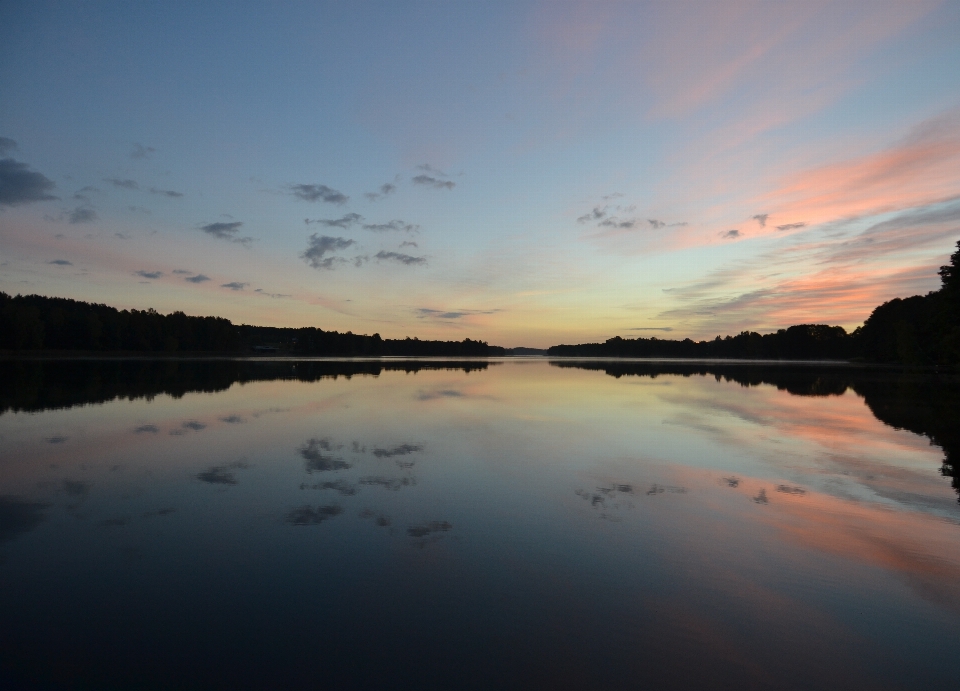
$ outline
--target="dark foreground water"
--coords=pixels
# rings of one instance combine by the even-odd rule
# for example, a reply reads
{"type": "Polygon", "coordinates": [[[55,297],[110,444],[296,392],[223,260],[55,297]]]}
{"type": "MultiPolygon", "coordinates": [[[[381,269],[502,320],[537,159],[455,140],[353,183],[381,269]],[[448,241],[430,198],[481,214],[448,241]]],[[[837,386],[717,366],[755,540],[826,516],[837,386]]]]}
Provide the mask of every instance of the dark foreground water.
{"type": "Polygon", "coordinates": [[[940,376],[857,369],[718,364],[514,361],[501,362],[145,362],[0,362],[0,684],[3,688],[150,689],[631,689],[635,688],[946,689],[960,686],[960,510],[952,476],[960,455],[960,386],[940,376]]]}

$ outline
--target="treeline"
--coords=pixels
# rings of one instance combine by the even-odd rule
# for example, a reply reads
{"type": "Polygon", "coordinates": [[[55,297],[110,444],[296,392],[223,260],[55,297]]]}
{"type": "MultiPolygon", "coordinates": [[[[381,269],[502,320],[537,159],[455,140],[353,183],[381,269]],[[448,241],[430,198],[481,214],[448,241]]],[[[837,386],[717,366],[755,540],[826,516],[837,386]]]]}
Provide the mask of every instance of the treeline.
{"type": "Polygon", "coordinates": [[[278,359],[239,359],[229,358],[209,360],[189,359],[121,358],[97,359],[15,359],[0,359],[0,415],[8,412],[33,412],[108,402],[117,399],[133,400],[166,394],[176,398],[195,392],[213,393],[227,390],[233,385],[261,381],[292,381],[309,382],[358,376],[377,376],[389,370],[410,373],[441,370],[472,372],[483,371],[496,364],[484,361],[428,360],[321,360],[297,361],[278,359]]]}
{"type": "Polygon", "coordinates": [[[839,366],[831,367],[810,367],[771,363],[765,364],[602,361],[561,361],[552,362],[552,366],[600,371],[612,377],[710,376],[747,387],[771,384],[796,396],[840,396],[850,389],[862,398],[877,419],[890,426],[928,437],[931,443],[943,449],[944,457],[940,471],[943,476],[951,478],[952,487],[960,494],[960,381],[955,374],[902,370],[892,372],[884,368],[839,366]]]}
{"type": "Polygon", "coordinates": [[[548,355],[573,357],[749,359],[816,360],[851,360],[918,365],[929,364],[960,365],[960,241],[950,263],[940,269],[942,288],[922,296],[891,300],[877,307],[863,325],[850,334],[839,326],[808,324],[794,326],[768,334],[745,332],[708,341],[678,340],[651,338],[624,339],[618,336],[601,343],[552,346],[548,355]]]}
{"type": "Polygon", "coordinates": [[[379,334],[364,335],[309,328],[282,328],[235,325],[225,318],[189,316],[180,311],[165,315],[153,310],[121,310],[102,304],[94,304],[68,299],[32,295],[12,297],[0,291],[0,350],[25,351],[74,351],[97,352],[246,354],[251,352],[327,356],[487,356],[504,354],[504,349],[469,339],[461,341],[434,341],[414,339],[382,339],[379,334]]]}

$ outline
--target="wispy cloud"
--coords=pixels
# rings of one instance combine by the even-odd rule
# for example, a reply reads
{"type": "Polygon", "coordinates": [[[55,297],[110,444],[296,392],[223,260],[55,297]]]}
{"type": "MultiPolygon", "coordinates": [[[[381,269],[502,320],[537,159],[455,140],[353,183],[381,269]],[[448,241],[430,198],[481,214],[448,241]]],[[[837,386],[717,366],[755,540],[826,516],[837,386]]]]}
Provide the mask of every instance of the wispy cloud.
{"type": "MultiPolygon", "coordinates": [[[[210,278],[203,274],[199,274],[192,276],[186,276],[184,279],[185,281],[197,284],[211,280],[210,278]]],[[[174,273],[179,273],[175,271],[174,273]]]]}
{"type": "Polygon", "coordinates": [[[254,292],[262,296],[271,298],[275,299],[279,299],[292,297],[293,296],[290,294],[270,293],[260,288],[254,290],[254,292]]]}
{"type": "Polygon", "coordinates": [[[488,315],[503,311],[499,309],[482,310],[472,309],[448,310],[441,310],[429,308],[418,308],[414,310],[417,318],[424,319],[457,320],[466,317],[476,315],[488,315]]]}
{"type": "Polygon", "coordinates": [[[131,152],[130,153],[130,158],[137,159],[145,159],[155,152],[154,147],[148,147],[138,143],[135,143],[131,152]]]}
{"type": "Polygon", "coordinates": [[[388,232],[392,231],[417,232],[421,226],[407,223],[399,219],[395,219],[386,223],[378,224],[365,224],[361,227],[365,230],[376,232],[388,232]]]}
{"type": "Polygon", "coordinates": [[[764,202],[776,207],[776,213],[770,215],[782,218],[805,218],[808,225],[917,207],[947,200],[957,195],[960,185],[960,107],[919,124],[902,140],[879,152],[800,172],[792,176],[765,196],[764,202]]]}
{"type": "Polygon", "coordinates": [[[291,193],[298,198],[307,201],[313,202],[320,201],[340,205],[344,204],[349,200],[348,196],[334,189],[322,184],[296,184],[290,186],[291,193]]]}
{"type": "Polygon", "coordinates": [[[806,223],[801,222],[794,223],[784,224],[776,226],[777,231],[786,231],[798,229],[806,227],[806,223]]]}
{"type": "Polygon", "coordinates": [[[598,221],[604,218],[607,214],[607,207],[602,208],[598,207],[594,207],[592,211],[577,218],[577,223],[587,223],[593,221],[598,221]]]}
{"type": "Polygon", "coordinates": [[[617,217],[609,217],[599,222],[597,227],[603,227],[619,229],[631,229],[635,228],[638,222],[637,219],[621,219],[617,217]]]}
{"type": "Polygon", "coordinates": [[[765,214],[759,214],[752,216],[752,220],[756,220],[761,227],[762,228],[766,226],[766,222],[770,214],[763,213],[765,214]]]}
{"type": "Polygon", "coordinates": [[[247,246],[255,239],[248,236],[238,236],[239,230],[243,225],[243,222],[236,221],[232,222],[216,222],[200,226],[200,230],[216,238],[247,246]]]}
{"type": "Polygon", "coordinates": [[[150,188],[150,192],[154,194],[164,196],[170,198],[179,198],[184,196],[184,194],[180,192],[171,190],[165,190],[154,188],[150,188]]]}
{"type": "Polygon", "coordinates": [[[453,189],[456,185],[453,181],[440,179],[436,177],[424,174],[420,174],[411,178],[412,182],[417,185],[431,187],[437,189],[453,189]]]}
{"type": "Polygon", "coordinates": [[[814,229],[802,235],[785,236],[777,247],[744,262],[720,269],[694,283],[664,292],[679,302],[678,306],[658,313],[658,319],[670,320],[698,333],[734,332],[744,329],[770,330],[800,323],[823,323],[853,325],[861,323],[877,305],[894,297],[923,293],[938,286],[936,271],[940,261],[930,259],[931,249],[941,247],[945,258],[960,232],[960,201],[959,197],[950,202],[911,209],[857,231],[847,226],[814,229]]]}
{"type": "Polygon", "coordinates": [[[159,271],[154,271],[138,270],[133,274],[143,278],[150,279],[158,279],[163,276],[163,272],[159,271]]]}
{"type": "Polygon", "coordinates": [[[364,197],[368,199],[369,201],[374,202],[384,198],[392,194],[396,191],[396,185],[390,183],[386,183],[381,186],[377,192],[372,192],[364,193],[364,197]]]}
{"type": "Polygon", "coordinates": [[[347,229],[359,223],[363,218],[360,214],[354,213],[349,213],[338,219],[304,219],[304,223],[308,225],[313,224],[317,224],[329,227],[338,227],[343,229],[347,229]]]}
{"type": "Polygon", "coordinates": [[[93,209],[85,207],[76,207],[69,215],[69,222],[72,224],[78,224],[89,223],[97,220],[97,214],[93,209]]]}
{"type": "Polygon", "coordinates": [[[721,237],[725,239],[733,239],[741,237],[741,232],[737,229],[729,229],[731,230],[722,231],[720,234],[721,237]]]}
{"type": "Polygon", "coordinates": [[[299,256],[311,266],[316,269],[333,269],[335,264],[347,261],[341,257],[334,256],[333,253],[346,249],[357,242],[347,238],[312,234],[308,240],[308,246],[299,256]]]}
{"type": "Polygon", "coordinates": [[[27,164],[11,159],[1,159],[0,164],[0,205],[14,206],[32,202],[54,200],[58,198],[49,192],[55,187],[55,183],[39,172],[31,171],[27,164]]]}
{"type": "Polygon", "coordinates": [[[54,260],[47,261],[48,264],[60,266],[73,266],[72,262],[62,259],[58,259],[54,260]]]}
{"type": "Polygon", "coordinates": [[[250,284],[246,282],[232,282],[228,283],[222,284],[220,287],[229,289],[235,291],[241,291],[250,284]]]}
{"type": "Polygon", "coordinates": [[[135,180],[131,179],[107,178],[103,178],[104,182],[107,182],[118,188],[133,190],[139,189],[139,185],[135,180]]]}
{"type": "Polygon", "coordinates": [[[4,137],[0,137],[0,156],[6,155],[8,153],[17,150],[18,146],[16,141],[10,138],[4,137]]]}
{"type": "Polygon", "coordinates": [[[377,260],[394,262],[406,265],[424,265],[428,262],[425,257],[419,257],[391,251],[380,251],[374,256],[377,260]]]}

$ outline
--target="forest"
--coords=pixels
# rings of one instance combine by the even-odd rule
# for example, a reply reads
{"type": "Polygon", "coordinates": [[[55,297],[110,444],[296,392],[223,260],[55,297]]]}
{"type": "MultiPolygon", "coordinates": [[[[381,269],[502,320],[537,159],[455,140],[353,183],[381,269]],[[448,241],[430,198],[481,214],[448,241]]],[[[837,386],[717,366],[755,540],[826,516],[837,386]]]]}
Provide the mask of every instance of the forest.
{"type": "Polygon", "coordinates": [[[329,331],[311,327],[287,328],[235,325],[225,318],[189,316],[180,311],[165,315],[153,310],[121,310],[102,304],[94,304],[68,299],[32,295],[12,297],[0,291],[0,350],[61,352],[70,351],[109,353],[228,354],[271,354],[325,356],[487,356],[504,354],[504,349],[469,339],[461,341],[432,341],[413,338],[399,339],[382,339],[379,334],[367,335],[329,331]]]}
{"type": "Polygon", "coordinates": [[[960,365],[960,240],[951,258],[951,263],[940,268],[941,288],[926,295],[892,299],[875,308],[864,324],[849,334],[843,327],[812,324],[797,325],[766,334],[745,331],[735,336],[702,341],[649,338],[625,339],[618,336],[601,343],[552,346],[547,353],[552,356],[586,357],[671,358],[803,360],[843,360],[914,365],[960,365]]]}
{"type": "MultiPolygon", "coordinates": [[[[467,338],[461,341],[433,341],[414,338],[384,339],[379,334],[367,335],[329,331],[314,327],[288,328],[236,325],[224,318],[189,316],[180,311],[165,315],[153,310],[121,310],[105,305],[37,295],[13,296],[0,292],[0,350],[21,352],[156,353],[179,354],[267,354],[352,357],[411,356],[481,357],[520,354],[524,349],[511,350],[467,338]]],[[[581,357],[800,360],[839,360],[918,365],[960,365],[960,241],[950,263],[940,268],[941,288],[924,295],[893,299],[875,308],[865,323],[849,334],[843,327],[804,323],[766,334],[747,332],[703,341],[613,337],[602,343],[552,346],[546,353],[551,356],[581,357]]]]}

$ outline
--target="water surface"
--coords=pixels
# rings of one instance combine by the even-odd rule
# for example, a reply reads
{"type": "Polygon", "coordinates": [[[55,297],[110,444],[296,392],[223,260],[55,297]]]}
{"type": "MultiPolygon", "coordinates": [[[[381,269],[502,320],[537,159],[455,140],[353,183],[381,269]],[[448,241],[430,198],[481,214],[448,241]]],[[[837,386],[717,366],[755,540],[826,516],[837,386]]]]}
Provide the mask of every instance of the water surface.
{"type": "Polygon", "coordinates": [[[543,361],[105,361],[0,361],[0,675],[22,688],[558,688],[952,688],[956,683],[955,645],[960,634],[960,513],[953,475],[960,443],[960,387],[948,377],[877,370],[744,364],[543,361]]]}

